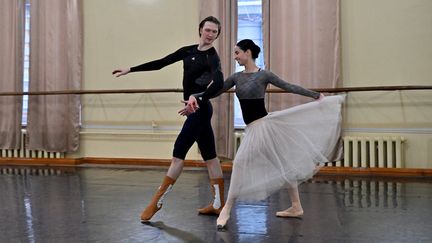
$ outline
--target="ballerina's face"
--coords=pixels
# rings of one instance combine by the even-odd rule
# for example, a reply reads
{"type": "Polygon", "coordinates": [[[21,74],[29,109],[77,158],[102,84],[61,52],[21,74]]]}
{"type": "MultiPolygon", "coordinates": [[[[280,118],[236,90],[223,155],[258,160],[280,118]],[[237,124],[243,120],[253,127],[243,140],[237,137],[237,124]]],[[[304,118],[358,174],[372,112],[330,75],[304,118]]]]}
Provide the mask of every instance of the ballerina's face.
{"type": "Polygon", "coordinates": [[[242,50],[242,49],[237,46],[235,46],[234,49],[234,58],[238,63],[240,66],[244,66],[250,59],[250,52],[248,49],[246,52],[242,50]]]}

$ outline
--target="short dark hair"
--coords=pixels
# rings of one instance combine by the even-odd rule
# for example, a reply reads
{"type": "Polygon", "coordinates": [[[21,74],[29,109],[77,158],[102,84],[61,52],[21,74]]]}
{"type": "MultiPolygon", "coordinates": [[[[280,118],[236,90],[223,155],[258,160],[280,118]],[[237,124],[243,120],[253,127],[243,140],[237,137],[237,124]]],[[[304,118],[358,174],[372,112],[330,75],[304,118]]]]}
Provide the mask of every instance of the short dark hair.
{"type": "Polygon", "coordinates": [[[252,40],[248,39],[244,39],[240,41],[235,45],[237,46],[242,50],[246,52],[248,50],[250,50],[252,54],[252,58],[255,59],[257,58],[261,50],[259,46],[255,44],[252,40]]]}
{"type": "Polygon", "coordinates": [[[221,29],[221,24],[219,20],[215,17],[213,16],[209,16],[207,17],[200,22],[199,27],[199,36],[201,36],[200,30],[202,29],[206,21],[207,22],[211,22],[217,25],[218,27],[218,33],[216,37],[216,38],[220,35],[221,29]]]}

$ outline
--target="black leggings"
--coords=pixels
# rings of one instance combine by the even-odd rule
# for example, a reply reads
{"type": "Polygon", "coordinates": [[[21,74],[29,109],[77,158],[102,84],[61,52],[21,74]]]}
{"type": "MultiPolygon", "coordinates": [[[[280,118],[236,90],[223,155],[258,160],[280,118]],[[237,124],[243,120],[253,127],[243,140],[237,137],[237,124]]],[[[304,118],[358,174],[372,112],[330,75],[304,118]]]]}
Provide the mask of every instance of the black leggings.
{"type": "Polygon", "coordinates": [[[185,122],[179,135],[178,136],[174,145],[173,157],[181,159],[185,159],[187,153],[192,146],[195,141],[196,141],[200,150],[203,159],[208,160],[216,158],[215,140],[211,124],[211,119],[213,110],[210,102],[200,102],[199,104],[200,108],[194,113],[188,116],[185,122]]]}

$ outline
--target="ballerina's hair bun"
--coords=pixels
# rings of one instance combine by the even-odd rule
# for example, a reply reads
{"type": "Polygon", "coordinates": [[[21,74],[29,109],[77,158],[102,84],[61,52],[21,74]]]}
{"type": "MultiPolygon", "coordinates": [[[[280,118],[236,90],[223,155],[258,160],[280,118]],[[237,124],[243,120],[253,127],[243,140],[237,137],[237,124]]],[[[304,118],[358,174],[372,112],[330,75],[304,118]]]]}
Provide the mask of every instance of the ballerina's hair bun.
{"type": "Polygon", "coordinates": [[[244,39],[240,41],[236,44],[236,45],[241,49],[244,51],[250,50],[252,54],[252,58],[255,59],[257,58],[261,50],[259,46],[255,44],[252,40],[248,39],[244,39]]]}

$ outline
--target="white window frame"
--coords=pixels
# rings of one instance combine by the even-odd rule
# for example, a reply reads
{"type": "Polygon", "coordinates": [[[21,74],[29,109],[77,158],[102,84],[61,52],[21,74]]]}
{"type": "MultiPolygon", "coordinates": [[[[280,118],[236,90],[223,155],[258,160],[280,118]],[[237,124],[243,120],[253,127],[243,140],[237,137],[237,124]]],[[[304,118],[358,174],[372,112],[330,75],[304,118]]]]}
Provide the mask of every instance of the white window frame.
{"type": "MultiPolygon", "coordinates": [[[[237,41],[244,39],[251,39],[263,50],[263,42],[262,19],[262,0],[238,0],[238,22],[237,37],[237,41]]],[[[246,126],[243,120],[240,104],[237,97],[234,94],[234,128],[240,130],[245,128],[246,126]]],[[[264,67],[264,58],[262,50],[256,60],[256,65],[262,69],[266,68],[264,67]]],[[[237,62],[235,71],[238,72],[244,70],[244,67],[239,66],[237,62]]]]}

